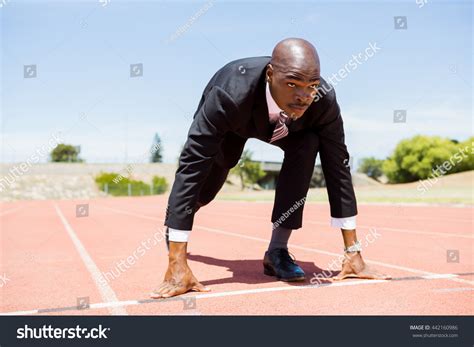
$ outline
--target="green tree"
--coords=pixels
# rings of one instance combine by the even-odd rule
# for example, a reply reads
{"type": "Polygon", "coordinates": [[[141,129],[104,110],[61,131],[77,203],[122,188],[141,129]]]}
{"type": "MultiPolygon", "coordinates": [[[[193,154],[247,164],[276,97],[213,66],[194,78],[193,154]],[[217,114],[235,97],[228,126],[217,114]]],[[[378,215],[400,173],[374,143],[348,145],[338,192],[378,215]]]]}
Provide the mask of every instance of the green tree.
{"type": "Polygon", "coordinates": [[[358,171],[366,174],[370,177],[374,179],[377,179],[383,174],[382,167],[384,160],[377,159],[373,157],[362,158],[358,171]]]}
{"type": "Polygon", "coordinates": [[[50,155],[51,155],[51,161],[54,162],[83,162],[83,160],[79,158],[80,148],[80,146],[76,146],[65,144],[58,144],[52,151],[50,155]]]}
{"type": "MultiPolygon", "coordinates": [[[[454,172],[459,172],[471,170],[474,170],[474,136],[463,142],[458,143],[458,150],[460,153],[458,157],[462,158],[460,162],[456,164],[454,168],[454,172]]],[[[456,159],[455,162],[459,162],[456,159]]]]}
{"type": "Polygon", "coordinates": [[[427,136],[417,135],[412,138],[400,141],[393,153],[383,164],[382,168],[391,183],[402,183],[415,181],[421,179],[425,179],[433,174],[433,171],[437,166],[450,159],[458,150],[459,145],[448,139],[437,136],[427,136]]]}
{"type": "Polygon", "coordinates": [[[161,139],[157,133],[155,133],[152,146],[150,150],[151,155],[150,160],[151,163],[161,163],[162,161],[162,144],[161,139]]]}
{"type": "Polygon", "coordinates": [[[251,185],[256,183],[265,176],[265,172],[262,169],[260,163],[252,161],[252,152],[246,149],[242,154],[241,158],[238,163],[230,172],[240,177],[241,183],[241,189],[244,190],[247,185],[251,185]]]}

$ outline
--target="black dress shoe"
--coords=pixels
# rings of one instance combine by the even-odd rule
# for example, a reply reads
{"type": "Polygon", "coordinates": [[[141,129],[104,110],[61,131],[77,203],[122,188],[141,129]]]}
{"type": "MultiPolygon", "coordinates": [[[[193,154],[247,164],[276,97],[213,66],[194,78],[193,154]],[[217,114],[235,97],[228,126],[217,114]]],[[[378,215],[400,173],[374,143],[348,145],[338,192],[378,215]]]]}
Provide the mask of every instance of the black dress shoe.
{"type": "Polygon", "coordinates": [[[264,258],[263,262],[264,270],[264,274],[270,276],[274,276],[278,279],[284,281],[290,282],[295,281],[303,281],[305,278],[305,274],[303,270],[296,264],[294,259],[290,255],[287,249],[282,248],[278,248],[266,252],[264,258]]]}

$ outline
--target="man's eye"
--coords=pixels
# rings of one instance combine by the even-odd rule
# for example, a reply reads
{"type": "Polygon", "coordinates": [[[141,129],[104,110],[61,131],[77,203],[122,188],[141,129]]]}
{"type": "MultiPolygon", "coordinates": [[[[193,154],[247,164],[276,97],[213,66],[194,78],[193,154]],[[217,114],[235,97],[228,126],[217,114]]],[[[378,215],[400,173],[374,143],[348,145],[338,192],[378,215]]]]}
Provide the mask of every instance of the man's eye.
{"type": "Polygon", "coordinates": [[[293,83],[287,83],[288,86],[292,88],[296,87],[295,86],[295,84],[293,83]]]}
{"type": "Polygon", "coordinates": [[[316,90],[319,86],[319,84],[313,84],[315,85],[311,85],[310,87],[316,90]]]}

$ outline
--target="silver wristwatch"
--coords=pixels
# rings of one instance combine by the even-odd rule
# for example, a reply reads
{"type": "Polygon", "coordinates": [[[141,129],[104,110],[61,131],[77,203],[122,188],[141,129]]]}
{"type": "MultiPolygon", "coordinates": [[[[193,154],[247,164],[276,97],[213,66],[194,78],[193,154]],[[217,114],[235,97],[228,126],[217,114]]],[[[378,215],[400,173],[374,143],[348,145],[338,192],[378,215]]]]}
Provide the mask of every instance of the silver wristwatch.
{"type": "Polygon", "coordinates": [[[344,252],[347,253],[353,253],[362,251],[362,247],[359,241],[356,241],[352,246],[346,247],[344,248],[344,252]]]}

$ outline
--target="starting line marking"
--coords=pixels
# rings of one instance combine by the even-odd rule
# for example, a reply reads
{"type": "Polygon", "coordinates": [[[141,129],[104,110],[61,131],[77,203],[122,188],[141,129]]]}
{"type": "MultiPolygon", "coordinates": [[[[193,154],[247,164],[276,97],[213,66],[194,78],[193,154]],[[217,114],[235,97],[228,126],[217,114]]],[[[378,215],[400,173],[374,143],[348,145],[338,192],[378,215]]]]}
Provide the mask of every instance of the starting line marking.
{"type": "MultiPolygon", "coordinates": [[[[332,282],[314,285],[286,286],[241,290],[215,293],[209,293],[199,294],[192,296],[184,296],[161,299],[152,299],[134,300],[109,302],[90,304],[88,309],[113,308],[148,304],[155,303],[167,303],[175,301],[184,301],[191,298],[196,299],[206,299],[245,295],[298,290],[326,288],[353,286],[386,283],[413,280],[433,280],[458,277],[460,275],[454,274],[438,274],[435,276],[426,276],[408,277],[394,278],[391,280],[358,280],[339,282],[332,282]]],[[[68,307],[30,310],[0,313],[0,316],[23,315],[31,315],[54,312],[73,311],[80,311],[75,305],[68,307]]],[[[474,290],[474,288],[450,288],[449,291],[465,291],[470,289],[474,290]]],[[[448,289],[444,289],[436,291],[448,291],[448,289]]]]}

